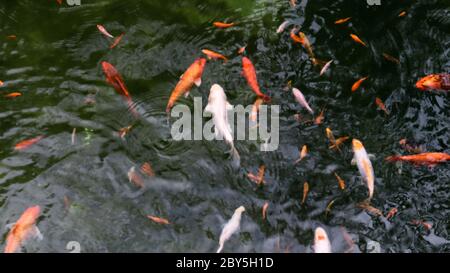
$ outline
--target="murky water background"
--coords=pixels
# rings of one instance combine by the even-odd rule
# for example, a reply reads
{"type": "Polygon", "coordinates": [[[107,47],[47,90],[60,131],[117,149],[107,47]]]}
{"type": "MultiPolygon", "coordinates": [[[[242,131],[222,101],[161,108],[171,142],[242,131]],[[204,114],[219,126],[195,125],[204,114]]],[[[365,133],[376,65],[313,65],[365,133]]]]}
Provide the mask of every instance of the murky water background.
{"type": "MultiPolygon", "coordinates": [[[[334,252],[345,252],[349,248],[342,231],[344,227],[355,243],[354,252],[364,252],[372,240],[380,243],[382,252],[448,252],[450,248],[450,171],[446,163],[432,169],[404,164],[402,168],[384,161],[385,156],[406,153],[397,142],[404,137],[428,151],[449,152],[449,94],[421,92],[413,87],[417,79],[427,74],[450,72],[449,1],[383,1],[380,7],[368,7],[364,1],[301,1],[295,10],[287,1],[214,0],[184,1],[82,1],[80,7],[60,6],[54,1],[21,0],[0,2],[0,78],[5,84],[0,90],[0,220],[2,249],[8,232],[5,226],[15,221],[27,207],[37,204],[44,209],[37,225],[45,237],[43,241],[30,241],[25,252],[65,252],[68,241],[79,241],[83,252],[214,252],[223,226],[238,206],[245,205],[240,231],[225,244],[224,252],[310,252],[314,228],[321,225],[328,231],[334,252]],[[231,104],[251,105],[255,98],[241,75],[241,59],[235,51],[243,45],[257,69],[260,85],[281,108],[280,149],[267,153],[259,152],[259,143],[242,141],[236,143],[242,159],[239,171],[232,169],[225,144],[217,141],[174,142],[164,112],[170,93],[180,76],[205,47],[230,56],[229,63],[208,62],[201,86],[190,93],[206,102],[210,86],[215,82],[224,86],[231,104]],[[350,165],[352,153],[349,141],[344,145],[341,153],[329,150],[325,132],[327,126],[338,136],[348,135],[362,140],[368,152],[375,155],[373,162],[376,178],[373,205],[385,214],[395,206],[400,212],[389,221],[355,207],[366,198],[367,192],[355,166],[350,165]],[[328,75],[320,77],[302,46],[293,44],[289,36],[290,27],[280,36],[274,32],[285,19],[302,26],[302,31],[309,37],[319,60],[335,60],[328,75]],[[140,119],[134,119],[123,100],[106,82],[100,64],[103,60],[114,64],[122,75],[142,115],[140,119]],[[293,116],[299,112],[306,120],[312,118],[296,104],[291,93],[283,90],[288,81],[301,89],[317,113],[325,107],[325,119],[322,125],[299,123],[293,116]],[[128,181],[127,173],[131,166],[139,167],[143,162],[151,162],[157,178],[145,180],[147,187],[141,191],[128,181]],[[95,24],[103,24],[113,35],[126,34],[118,47],[110,51],[109,43],[96,29],[95,24]],[[248,172],[256,173],[261,163],[267,166],[265,187],[258,187],[246,177],[248,172]],[[18,141],[44,134],[45,139],[24,152],[13,151],[18,141]],[[307,144],[311,152],[305,160],[294,166],[300,147],[307,144]],[[145,217],[150,214],[169,219],[173,224],[166,226],[155,224],[145,217]],[[235,28],[219,30],[212,27],[214,21],[238,22],[235,28]],[[368,75],[369,79],[353,95],[350,89],[355,80],[368,75]],[[375,97],[380,97],[392,113],[388,116],[376,108],[375,97]],[[365,48],[350,40],[349,33],[357,33],[370,47],[365,48]],[[415,218],[432,223],[431,231],[410,223],[415,218]],[[309,181],[310,191],[306,204],[301,205],[304,181],[309,181]],[[117,135],[117,130],[133,124],[133,128],[123,141],[117,135]],[[345,192],[339,189],[334,171],[348,183],[345,192]],[[262,221],[261,208],[267,200],[270,204],[267,221],[262,221]],[[400,58],[400,65],[386,61],[382,52],[400,58]],[[348,24],[336,26],[333,21],[352,16],[348,24]],[[17,91],[24,95],[11,100],[2,95],[17,91]],[[71,145],[72,129],[77,128],[76,145],[71,145]],[[332,199],[334,204],[329,215],[324,211],[332,199]],[[11,41],[5,37],[17,34],[17,40],[11,41]],[[405,17],[397,17],[402,10],[408,11],[405,17]]],[[[192,107],[192,98],[179,100],[192,107]]]]}

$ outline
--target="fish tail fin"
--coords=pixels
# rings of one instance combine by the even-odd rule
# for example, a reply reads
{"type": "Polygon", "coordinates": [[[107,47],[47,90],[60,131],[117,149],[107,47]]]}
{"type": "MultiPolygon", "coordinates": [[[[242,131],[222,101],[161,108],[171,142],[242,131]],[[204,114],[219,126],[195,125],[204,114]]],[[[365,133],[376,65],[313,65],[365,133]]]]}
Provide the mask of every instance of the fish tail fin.
{"type": "Polygon", "coordinates": [[[400,160],[400,157],[398,156],[390,156],[386,158],[386,161],[391,162],[395,162],[400,160]]]}
{"type": "Polygon", "coordinates": [[[240,164],[240,156],[237,150],[234,146],[235,145],[232,145],[231,152],[232,160],[233,158],[233,163],[235,166],[239,166],[240,164]]]}

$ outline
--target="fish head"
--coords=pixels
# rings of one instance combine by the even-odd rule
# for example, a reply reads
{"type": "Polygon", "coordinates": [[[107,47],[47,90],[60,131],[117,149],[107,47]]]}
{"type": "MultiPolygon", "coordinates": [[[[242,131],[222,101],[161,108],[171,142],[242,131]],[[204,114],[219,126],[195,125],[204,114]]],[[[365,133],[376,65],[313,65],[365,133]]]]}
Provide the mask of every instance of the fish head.
{"type": "Polygon", "coordinates": [[[362,142],[357,139],[353,139],[352,142],[353,149],[354,151],[358,151],[362,149],[364,149],[364,147],[362,143],[362,142]]]}
{"type": "Polygon", "coordinates": [[[315,241],[316,243],[320,241],[329,241],[326,231],[322,228],[321,227],[317,227],[315,231],[315,241]]]}
{"type": "Polygon", "coordinates": [[[199,73],[202,73],[206,64],[207,60],[204,58],[198,58],[196,61],[197,65],[199,66],[199,70],[202,71],[199,73]]]}
{"type": "Polygon", "coordinates": [[[116,71],[116,70],[113,65],[105,61],[103,61],[102,64],[102,68],[105,74],[109,77],[113,76],[113,75],[116,71]]]}
{"type": "Polygon", "coordinates": [[[209,99],[210,102],[215,101],[226,100],[226,98],[224,90],[219,84],[213,84],[210,90],[209,99]]]}
{"type": "Polygon", "coordinates": [[[235,210],[236,213],[240,213],[245,212],[245,207],[243,206],[241,206],[235,210]]]}
{"type": "Polygon", "coordinates": [[[424,91],[428,89],[439,89],[440,87],[440,79],[439,75],[428,75],[428,76],[421,78],[416,84],[416,88],[420,89],[420,90],[424,91]]]}

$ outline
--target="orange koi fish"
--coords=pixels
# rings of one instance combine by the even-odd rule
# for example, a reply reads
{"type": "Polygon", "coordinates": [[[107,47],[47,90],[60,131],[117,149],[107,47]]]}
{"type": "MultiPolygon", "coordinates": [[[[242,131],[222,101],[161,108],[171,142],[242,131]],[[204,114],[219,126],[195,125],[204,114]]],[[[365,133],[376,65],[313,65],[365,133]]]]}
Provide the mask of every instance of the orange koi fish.
{"type": "Polygon", "coordinates": [[[344,190],[346,185],[345,186],[345,181],[335,172],[334,174],[337,180],[338,180],[339,186],[342,189],[340,190],[344,190]]]}
{"type": "Polygon", "coordinates": [[[370,203],[367,202],[364,202],[357,204],[357,207],[365,210],[375,215],[379,216],[383,216],[383,213],[378,209],[368,204],[370,203]]]}
{"type": "Polygon", "coordinates": [[[6,241],[6,245],[4,253],[13,253],[18,251],[26,240],[30,239],[32,237],[37,237],[42,240],[42,236],[39,230],[35,225],[38,218],[40,214],[40,206],[34,206],[27,209],[21,216],[11,229],[7,237],[6,241]]]}
{"type": "Polygon", "coordinates": [[[386,217],[387,221],[388,220],[393,217],[395,216],[398,211],[398,209],[396,208],[392,208],[388,213],[386,217]]]}
{"type": "Polygon", "coordinates": [[[297,164],[298,163],[306,157],[308,153],[308,149],[307,145],[304,145],[301,150],[300,154],[300,158],[297,160],[296,160],[294,164],[297,164]]]}
{"type": "Polygon", "coordinates": [[[400,161],[404,161],[412,163],[418,165],[426,165],[433,166],[443,162],[450,161],[450,154],[444,153],[434,152],[436,153],[423,153],[414,155],[400,156],[391,156],[386,158],[387,161],[391,162],[400,161]]]}
{"type": "Polygon", "coordinates": [[[373,167],[368,155],[363,145],[360,140],[354,139],[353,139],[352,143],[354,154],[354,158],[356,162],[359,171],[364,180],[366,181],[369,192],[369,200],[373,197],[375,177],[373,167]]]}
{"type": "Polygon", "coordinates": [[[114,38],[114,36],[109,33],[104,27],[105,26],[99,25],[97,25],[97,27],[100,32],[107,37],[112,38],[114,38]]]}
{"type": "Polygon", "coordinates": [[[10,93],[6,95],[5,96],[5,97],[10,98],[15,98],[23,95],[21,94],[23,93],[17,92],[12,92],[14,93],[10,93]]]}
{"type": "Polygon", "coordinates": [[[228,28],[236,25],[234,24],[236,23],[230,23],[218,22],[214,22],[213,25],[218,28],[228,28]]]}
{"type": "Polygon", "coordinates": [[[133,168],[132,166],[128,172],[128,174],[129,182],[132,183],[137,186],[141,188],[142,188],[145,186],[144,182],[142,178],[136,171],[134,165],[133,168]]]}
{"type": "Polygon", "coordinates": [[[155,176],[155,174],[150,164],[150,163],[147,162],[143,164],[140,169],[142,173],[146,174],[147,176],[151,177],[155,176]]]}
{"type": "Polygon", "coordinates": [[[0,86],[3,86],[4,84],[4,82],[0,80],[0,86]]]}
{"type": "Polygon", "coordinates": [[[346,17],[348,18],[340,19],[335,21],[334,24],[342,24],[350,20],[352,18],[350,17],[346,17]]]}
{"type": "Polygon", "coordinates": [[[209,60],[214,59],[221,59],[225,62],[229,61],[228,60],[224,55],[218,53],[211,50],[205,49],[203,49],[202,52],[203,53],[207,56],[209,60]]]}
{"type": "Polygon", "coordinates": [[[113,49],[114,48],[119,44],[123,37],[125,33],[123,33],[116,38],[115,39],[113,43],[111,44],[110,49],[113,49]]]}
{"type": "Polygon", "coordinates": [[[15,145],[15,150],[18,151],[24,150],[35,144],[44,138],[44,136],[40,136],[22,141],[15,145]]]}
{"type": "Polygon", "coordinates": [[[322,124],[325,118],[324,115],[325,109],[323,109],[319,115],[319,116],[316,117],[314,121],[314,124],[318,125],[322,124]]]}
{"type": "Polygon", "coordinates": [[[245,57],[242,58],[243,71],[243,75],[246,79],[248,84],[251,88],[256,94],[258,96],[262,98],[263,98],[264,102],[268,102],[272,99],[270,97],[262,93],[258,84],[256,72],[255,68],[253,64],[250,60],[249,58],[245,57]]]}
{"type": "Polygon", "coordinates": [[[354,34],[350,34],[351,38],[356,42],[366,47],[368,47],[358,36],[354,34]]]}
{"type": "Polygon", "coordinates": [[[402,17],[406,15],[406,11],[402,11],[398,16],[398,17],[402,17]]]}
{"type": "Polygon", "coordinates": [[[165,225],[169,225],[171,223],[166,219],[150,215],[147,215],[147,218],[151,220],[156,223],[165,225]]]}
{"type": "Polygon", "coordinates": [[[267,210],[269,206],[269,203],[267,202],[265,202],[262,208],[262,219],[265,220],[267,215],[267,210]]]}
{"type": "Polygon", "coordinates": [[[170,97],[166,108],[166,112],[169,113],[174,104],[179,97],[183,95],[188,96],[191,89],[193,85],[200,86],[201,84],[201,79],[207,60],[204,58],[197,58],[194,62],[186,71],[181,77],[180,80],[172,92],[170,97]]]}
{"type": "Polygon", "coordinates": [[[132,125],[125,127],[120,129],[118,133],[120,137],[120,138],[124,139],[127,134],[131,131],[132,127],[132,125]]]}
{"type": "Polygon", "coordinates": [[[7,36],[7,39],[13,41],[14,41],[18,38],[17,37],[16,35],[11,35],[7,36]]]}
{"type": "Polygon", "coordinates": [[[326,130],[326,135],[330,142],[330,143],[334,145],[336,142],[336,140],[333,133],[331,129],[327,127],[326,130]]]}
{"type": "Polygon", "coordinates": [[[289,0],[290,6],[293,8],[295,8],[297,4],[297,0],[289,0]]]}
{"type": "Polygon", "coordinates": [[[375,100],[376,103],[379,108],[387,114],[385,115],[389,115],[389,111],[386,108],[384,104],[381,99],[377,97],[375,100]]]}
{"type": "Polygon", "coordinates": [[[245,52],[246,48],[246,46],[244,46],[240,48],[239,47],[238,54],[241,55],[245,52]]]}
{"type": "Polygon", "coordinates": [[[367,78],[368,80],[368,77],[363,77],[365,78],[362,78],[357,81],[353,84],[351,89],[353,93],[354,92],[355,92],[361,85],[367,78]]]}
{"type": "Polygon", "coordinates": [[[308,182],[304,182],[303,189],[303,196],[301,204],[304,204],[306,200],[309,190],[309,186],[308,182]]]}
{"type": "Polygon", "coordinates": [[[340,147],[343,143],[349,139],[349,137],[347,136],[343,137],[341,137],[337,139],[336,138],[335,144],[332,145],[328,148],[331,149],[335,149],[340,151],[340,147]]]}
{"type": "Polygon", "coordinates": [[[446,90],[446,91],[450,90],[450,74],[431,74],[420,79],[416,84],[416,88],[417,88],[423,91],[430,90],[446,90]]]}

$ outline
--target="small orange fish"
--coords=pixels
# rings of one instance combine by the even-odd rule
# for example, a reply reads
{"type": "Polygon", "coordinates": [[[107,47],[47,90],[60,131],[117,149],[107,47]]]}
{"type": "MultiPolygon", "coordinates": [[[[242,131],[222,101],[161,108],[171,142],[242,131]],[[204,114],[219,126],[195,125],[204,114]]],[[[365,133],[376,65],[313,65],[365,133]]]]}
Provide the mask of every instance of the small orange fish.
{"type": "Polygon", "coordinates": [[[303,44],[304,42],[304,41],[300,36],[296,35],[294,31],[291,31],[290,34],[291,39],[296,43],[298,43],[303,44]]]}
{"type": "Polygon", "coordinates": [[[118,133],[121,138],[124,139],[127,134],[131,131],[132,127],[132,125],[131,125],[127,127],[125,127],[120,129],[118,133]]]}
{"type": "Polygon", "coordinates": [[[225,62],[229,61],[228,60],[225,56],[219,53],[215,52],[211,50],[205,49],[203,49],[202,52],[203,53],[207,56],[209,60],[214,59],[221,59],[225,62]]]}
{"type": "Polygon", "coordinates": [[[420,79],[416,84],[416,88],[417,88],[423,91],[430,90],[450,90],[450,74],[431,74],[420,79]]]}
{"type": "Polygon", "coordinates": [[[335,21],[334,24],[342,24],[350,20],[352,18],[350,17],[346,17],[348,18],[340,19],[335,21]]]}
{"type": "Polygon", "coordinates": [[[331,129],[327,127],[326,130],[326,135],[332,145],[335,145],[336,141],[336,140],[333,133],[331,129]]]}
{"type": "Polygon", "coordinates": [[[424,221],[422,220],[412,220],[411,223],[417,226],[422,225],[425,229],[430,230],[432,228],[432,224],[424,221]]]}
{"type": "Polygon", "coordinates": [[[218,28],[228,28],[236,25],[234,24],[236,23],[230,23],[218,22],[214,22],[213,25],[218,28]]]}
{"type": "Polygon", "coordinates": [[[8,37],[7,35],[7,39],[13,41],[17,39],[17,36],[15,35],[9,35],[8,37]]]}
{"type": "Polygon", "coordinates": [[[342,189],[340,190],[344,190],[346,186],[345,183],[345,181],[335,172],[334,174],[337,180],[338,180],[339,186],[342,189]]]}
{"type": "Polygon", "coordinates": [[[400,64],[400,63],[399,59],[396,58],[386,53],[384,53],[382,54],[385,59],[394,63],[399,64],[400,64]]]}
{"type": "Polygon", "coordinates": [[[304,182],[303,189],[303,196],[301,204],[304,204],[307,198],[307,197],[309,190],[309,186],[308,182],[304,182]]]}
{"type": "Polygon", "coordinates": [[[142,173],[143,173],[150,177],[154,177],[155,175],[155,174],[150,164],[151,163],[145,162],[141,167],[140,169],[142,173]]]}
{"type": "Polygon", "coordinates": [[[335,201],[335,199],[331,201],[330,201],[326,208],[325,213],[326,217],[331,211],[331,209],[335,201]]]}
{"type": "Polygon", "coordinates": [[[386,161],[392,162],[399,161],[404,161],[416,164],[417,165],[424,165],[433,166],[439,163],[444,163],[442,162],[450,161],[450,154],[444,153],[434,152],[436,153],[423,153],[414,155],[400,156],[391,156],[386,158],[386,161]]]}
{"type": "Polygon", "coordinates": [[[366,48],[367,46],[358,36],[354,34],[350,34],[351,37],[355,42],[360,43],[360,44],[365,46],[366,48]]]}
{"type": "Polygon", "coordinates": [[[383,216],[383,213],[378,209],[368,204],[370,203],[367,202],[364,202],[357,204],[357,207],[365,210],[375,215],[379,216],[383,216]]]}
{"type": "Polygon", "coordinates": [[[26,240],[33,236],[42,237],[40,233],[35,224],[40,214],[40,206],[34,206],[25,210],[25,211],[11,229],[7,237],[6,241],[6,245],[3,253],[14,253],[18,251],[26,240]]]}
{"type": "Polygon", "coordinates": [[[368,80],[368,77],[363,77],[365,78],[362,78],[357,81],[353,84],[351,89],[353,93],[354,92],[355,92],[361,85],[367,78],[368,80]]]}
{"type": "Polygon", "coordinates": [[[123,37],[125,33],[123,33],[116,38],[115,39],[113,43],[111,44],[110,49],[113,49],[114,48],[119,44],[123,37]]]}
{"type": "Polygon", "coordinates": [[[44,138],[44,136],[40,136],[22,141],[15,145],[15,150],[18,151],[24,150],[35,144],[44,138]]]}
{"type": "Polygon", "coordinates": [[[255,68],[253,64],[250,59],[246,57],[242,57],[242,73],[248,84],[257,96],[262,97],[265,102],[269,102],[271,99],[270,97],[262,93],[259,86],[258,82],[255,68]]]}
{"type": "Polygon", "coordinates": [[[4,82],[0,80],[0,86],[3,86],[4,84],[4,82]]]}
{"type": "Polygon", "coordinates": [[[334,145],[332,145],[328,148],[331,149],[335,149],[340,151],[340,147],[343,143],[349,139],[349,137],[347,136],[343,137],[341,137],[336,140],[334,145]]]}
{"type": "Polygon", "coordinates": [[[166,219],[150,215],[147,215],[147,219],[148,218],[154,222],[159,224],[168,225],[171,223],[166,219]]]}
{"type": "Polygon", "coordinates": [[[314,121],[315,124],[318,125],[322,124],[324,120],[325,116],[324,118],[324,113],[325,109],[323,109],[319,115],[319,116],[316,117],[314,121]]]}
{"type": "Polygon", "coordinates": [[[388,213],[386,217],[387,220],[388,218],[388,220],[393,217],[395,216],[398,211],[398,209],[396,208],[392,208],[388,213]]]}
{"type": "Polygon", "coordinates": [[[265,202],[262,208],[262,219],[265,220],[267,215],[267,210],[269,206],[269,203],[267,202],[265,202]]]}
{"type": "Polygon", "coordinates": [[[245,52],[246,48],[246,46],[244,46],[240,48],[239,47],[238,54],[241,55],[245,52]]]}
{"type": "Polygon", "coordinates": [[[296,164],[302,160],[306,157],[308,153],[308,149],[307,145],[304,145],[301,150],[300,154],[300,158],[293,164],[296,164]]]}
{"type": "Polygon", "coordinates": [[[134,185],[139,187],[142,188],[145,186],[144,181],[141,176],[137,173],[134,166],[133,167],[132,166],[128,172],[128,174],[129,182],[134,184],[134,185]]]}
{"type": "Polygon", "coordinates": [[[398,17],[402,17],[406,15],[406,11],[402,11],[398,16],[398,17]]]}
{"type": "Polygon", "coordinates": [[[14,93],[10,93],[6,95],[5,96],[5,97],[10,98],[15,98],[23,95],[19,92],[12,92],[14,93]]]}
{"type": "Polygon", "coordinates": [[[385,115],[389,115],[389,111],[386,108],[384,104],[380,98],[376,97],[375,101],[377,106],[383,111],[387,114],[385,115]]]}

